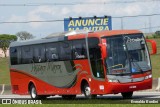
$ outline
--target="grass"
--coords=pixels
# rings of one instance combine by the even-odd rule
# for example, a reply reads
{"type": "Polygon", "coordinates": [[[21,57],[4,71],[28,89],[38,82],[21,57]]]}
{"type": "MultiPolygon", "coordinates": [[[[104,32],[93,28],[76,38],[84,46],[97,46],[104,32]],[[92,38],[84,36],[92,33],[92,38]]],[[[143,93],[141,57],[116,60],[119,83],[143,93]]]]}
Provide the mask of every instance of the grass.
{"type": "MultiPolygon", "coordinates": [[[[152,39],[155,40],[157,43],[157,54],[155,55],[151,55],[152,69],[153,74],[153,78],[157,78],[160,77],[160,38],[155,38],[157,39],[152,39]]],[[[10,84],[10,80],[9,69],[8,58],[0,58],[0,84],[10,84]]],[[[150,44],[148,44],[149,48],[149,51],[151,49],[150,46],[151,48],[150,44]]]]}
{"type": "MultiPolygon", "coordinates": [[[[160,105],[156,104],[95,104],[97,105],[91,104],[64,104],[66,105],[62,104],[55,104],[53,105],[49,104],[46,104],[42,105],[35,105],[33,106],[36,107],[40,107],[38,106],[45,107],[54,107],[52,106],[57,107],[63,107],[61,106],[65,107],[63,106],[68,107],[130,107],[128,106],[137,107],[157,107],[160,105]]],[[[31,107],[34,105],[13,105],[11,106],[14,107],[19,107],[17,106],[22,107],[31,107]]],[[[10,107],[11,105],[0,105],[2,107],[10,107]]]]}
{"type": "Polygon", "coordinates": [[[10,78],[9,69],[8,60],[9,62],[8,58],[0,58],[0,84],[10,84],[10,78]]]}
{"type": "MultiPolygon", "coordinates": [[[[157,45],[157,53],[158,54],[154,55],[149,56],[151,57],[152,69],[153,78],[157,78],[160,77],[160,38],[156,38],[158,39],[152,39],[156,41],[157,45]]],[[[151,50],[150,45],[151,44],[148,44],[149,50],[151,50]]]]}

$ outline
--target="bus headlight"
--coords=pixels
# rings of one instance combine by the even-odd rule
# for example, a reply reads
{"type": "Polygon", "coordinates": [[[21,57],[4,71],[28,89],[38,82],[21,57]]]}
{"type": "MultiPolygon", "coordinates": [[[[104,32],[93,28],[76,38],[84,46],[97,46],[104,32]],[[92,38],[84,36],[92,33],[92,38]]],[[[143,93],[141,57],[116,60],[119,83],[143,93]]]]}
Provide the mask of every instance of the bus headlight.
{"type": "Polygon", "coordinates": [[[145,79],[148,79],[152,78],[152,74],[145,76],[145,79]]]}
{"type": "Polygon", "coordinates": [[[113,82],[118,83],[118,80],[114,79],[109,79],[108,83],[109,82],[113,82]]]}
{"type": "Polygon", "coordinates": [[[152,74],[151,75],[150,73],[149,78],[152,78],[152,74]]]}

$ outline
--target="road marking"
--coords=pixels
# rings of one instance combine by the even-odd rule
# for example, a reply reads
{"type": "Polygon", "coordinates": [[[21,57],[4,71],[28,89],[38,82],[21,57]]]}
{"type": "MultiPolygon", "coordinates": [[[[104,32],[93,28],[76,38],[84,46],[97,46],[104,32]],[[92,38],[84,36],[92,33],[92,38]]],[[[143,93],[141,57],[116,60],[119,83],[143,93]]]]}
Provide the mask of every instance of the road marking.
{"type": "Polygon", "coordinates": [[[159,91],[160,91],[160,78],[158,78],[158,85],[156,89],[154,90],[159,91]]]}
{"type": "Polygon", "coordinates": [[[2,87],[1,96],[4,92],[4,90],[5,84],[3,84],[2,87]]]}

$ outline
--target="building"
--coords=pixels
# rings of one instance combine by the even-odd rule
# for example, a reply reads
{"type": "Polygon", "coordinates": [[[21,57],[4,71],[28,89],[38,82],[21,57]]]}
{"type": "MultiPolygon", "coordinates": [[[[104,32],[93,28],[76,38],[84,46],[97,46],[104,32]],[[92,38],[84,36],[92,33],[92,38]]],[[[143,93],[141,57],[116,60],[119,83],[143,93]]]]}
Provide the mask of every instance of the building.
{"type": "MultiPolygon", "coordinates": [[[[5,57],[5,55],[2,49],[0,47],[0,58],[3,57],[5,57]]],[[[7,57],[9,56],[9,51],[8,49],[6,53],[7,57]]]]}

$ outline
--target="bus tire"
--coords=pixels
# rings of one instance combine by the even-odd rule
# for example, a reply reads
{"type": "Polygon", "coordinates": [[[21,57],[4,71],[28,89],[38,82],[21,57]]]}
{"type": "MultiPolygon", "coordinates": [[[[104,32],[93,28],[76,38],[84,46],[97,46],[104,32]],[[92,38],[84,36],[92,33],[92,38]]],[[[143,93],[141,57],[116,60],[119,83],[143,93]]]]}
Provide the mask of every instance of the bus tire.
{"type": "Polygon", "coordinates": [[[93,95],[91,94],[91,90],[89,84],[87,82],[83,87],[83,92],[85,96],[85,98],[90,99],[97,98],[97,95],[93,95]]]}
{"type": "Polygon", "coordinates": [[[76,95],[62,95],[63,100],[64,99],[69,99],[67,100],[71,99],[75,99],[76,97],[76,95]]]}
{"type": "Polygon", "coordinates": [[[121,93],[124,100],[125,99],[131,99],[133,94],[133,92],[123,92],[125,93],[121,93]]]}
{"type": "Polygon", "coordinates": [[[30,89],[29,92],[30,90],[30,95],[32,99],[39,99],[39,95],[38,97],[37,92],[35,86],[32,84],[29,89],[30,89]]]}

